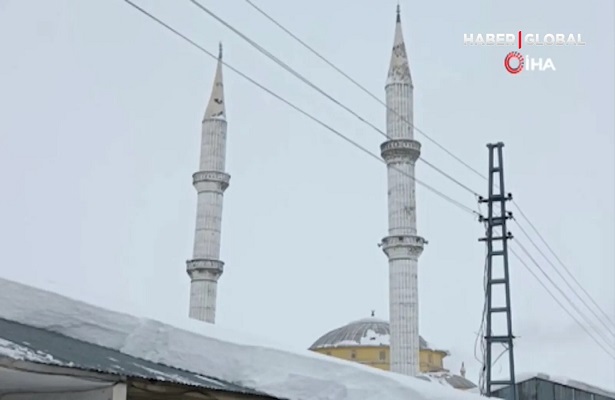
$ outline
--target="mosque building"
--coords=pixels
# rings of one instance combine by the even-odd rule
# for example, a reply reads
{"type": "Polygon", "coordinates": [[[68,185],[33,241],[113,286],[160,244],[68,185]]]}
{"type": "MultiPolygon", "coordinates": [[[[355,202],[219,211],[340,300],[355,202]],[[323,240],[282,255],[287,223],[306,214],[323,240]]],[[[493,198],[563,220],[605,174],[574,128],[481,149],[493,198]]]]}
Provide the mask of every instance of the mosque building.
{"type": "MultiPolygon", "coordinates": [[[[427,380],[435,380],[463,390],[477,387],[466,378],[463,365],[459,375],[451,374],[444,366],[444,358],[449,355],[447,351],[431,347],[419,334],[418,271],[418,260],[427,241],[417,234],[415,188],[415,164],[420,156],[421,144],[414,139],[413,112],[413,84],[401,26],[400,10],[398,5],[393,46],[385,88],[387,110],[386,121],[387,139],[381,146],[381,155],[387,165],[388,197],[388,235],[382,239],[380,246],[387,257],[389,269],[389,308],[390,322],[379,319],[372,313],[371,317],[355,321],[327,333],[314,342],[310,350],[323,354],[427,380]]],[[[225,171],[226,138],[227,128],[222,73],[222,49],[221,47],[212,92],[202,123],[200,168],[193,176],[193,184],[197,192],[197,210],[193,258],[187,262],[187,271],[191,280],[189,316],[215,324],[217,283],[223,271],[224,264],[220,259],[221,229],[223,194],[229,185],[230,177],[225,171]]]]}
{"type": "MultiPolygon", "coordinates": [[[[373,310],[371,316],[351,322],[341,327],[331,330],[320,337],[310,346],[309,350],[322,354],[350,361],[356,362],[384,370],[390,370],[390,339],[391,335],[389,322],[375,317],[373,310]]],[[[459,375],[452,373],[444,367],[444,359],[450,354],[448,351],[431,346],[423,337],[419,336],[419,373],[417,377],[427,380],[440,382],[462,390],[473,389],[477,386],[465,377],[465,368],[462,363],[459,375]]]]}
{"type": "MultiPolygon", "coordinates": [[[[371,317],[360,319],[349,323],[324,334],[310,346],[310,350],[330,356],[360,363],[384,370],[390,370],[390,324],[386,321],[375,317],[373,311],[371,317]]],[[[448,351],[439,349],[431,348],[423,338],[419,337],[420,356],[419,367],[421,372],[438,372],[444,370],[443,363],[444,358],[449,355],[448,351]]]]}

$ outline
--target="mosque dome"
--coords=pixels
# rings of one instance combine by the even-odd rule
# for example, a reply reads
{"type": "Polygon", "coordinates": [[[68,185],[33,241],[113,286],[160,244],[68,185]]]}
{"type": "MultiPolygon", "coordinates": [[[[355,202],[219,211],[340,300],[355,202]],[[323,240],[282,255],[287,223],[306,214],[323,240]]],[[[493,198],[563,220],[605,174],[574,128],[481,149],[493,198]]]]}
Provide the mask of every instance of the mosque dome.
{"type": "MultiPolygon", "coordinates": [[[[352,347],[375,346],[389,346],[390,342],[390,327],[389,322],[372,316],[367,318],[360,319],[326,333],[317,340],[310,346],[310,350],[322,349],[334,347],[352,347]]],[[[429,349],[428,343],[420,336],[420,349],[425,350],[429,349]]]]}
{"type": "MultiPolygon", "coordinates": [[[[371,317],[360,319],[328,332],[323,335],[310,346],[309,350],[325,355],[370,366],[384,370],[390,370],[390,325],[388,321],[376,318],[373,311],[371,317]]],[[[476,387],[473,383],[465,378],[465,369],[462,365],[461,375],[452,374],[444,366],[443,360],[449,355],[448,351],[434,348],[423,338],[419,337],[420,352],[419,357],[419,368],[421,373],[418,377],[427,381],[438,382],[458,389],[465,390],[476,387]]]]}

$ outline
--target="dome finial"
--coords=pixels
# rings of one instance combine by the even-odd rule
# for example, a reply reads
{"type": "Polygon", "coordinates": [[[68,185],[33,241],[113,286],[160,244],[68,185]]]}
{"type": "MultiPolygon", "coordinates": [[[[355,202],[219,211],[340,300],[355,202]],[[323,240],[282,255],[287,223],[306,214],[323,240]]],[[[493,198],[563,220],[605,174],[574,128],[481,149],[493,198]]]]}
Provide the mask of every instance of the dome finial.
{"type": "Polygon", "coordinates": [[[465,378],[466,372],[465,365],[463,361],[461,367],[460,372],[461,376],[465,378]]]}
{"type": "Polygon", "coordinates": [[[223,49],[222,43],[220,40],[219,45],[219,52],[218,59],[220,60],[222,59],[223,49]]]}
{"type": "Polygon", "coordinates": [[[375,317],[375,310],[371,310],[371,317],[375,317]]]}
{"type": "Polygon", "coordinates": [[[399,0],[398,0],[397,4],[396,13],[396,22],[399,23],[401,22],[400,13],[400,5],[399,0]]]}

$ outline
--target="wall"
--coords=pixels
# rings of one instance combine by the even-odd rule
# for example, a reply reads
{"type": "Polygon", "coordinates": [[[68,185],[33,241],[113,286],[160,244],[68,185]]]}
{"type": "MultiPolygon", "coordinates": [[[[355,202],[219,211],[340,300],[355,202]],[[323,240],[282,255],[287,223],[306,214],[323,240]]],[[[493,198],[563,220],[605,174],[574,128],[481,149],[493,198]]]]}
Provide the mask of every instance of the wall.
{"type": "Polygon", "coordinates": [[[88,391],[66,392],[50,392],[7,394],[0,396],[0,400],[126,400],[126,388],[123,384],[119,384],[112,387],[101,389],[96,389],[88,391]]]}
{"type": "MultiPolygon", "coordinates": [[[[316,352],[327,355],[346,360],[358,362],[385,370],[389,370],[389,346],[359,346],[353,347],[350,346],[346,347],[333,347],[313,350],[316,352]]],[[[424,349],[420,351],[420,368],[421,372],[426,372],[443,369],[443,360],[447,353],[439,351],[427,350],[424,349]]]]}

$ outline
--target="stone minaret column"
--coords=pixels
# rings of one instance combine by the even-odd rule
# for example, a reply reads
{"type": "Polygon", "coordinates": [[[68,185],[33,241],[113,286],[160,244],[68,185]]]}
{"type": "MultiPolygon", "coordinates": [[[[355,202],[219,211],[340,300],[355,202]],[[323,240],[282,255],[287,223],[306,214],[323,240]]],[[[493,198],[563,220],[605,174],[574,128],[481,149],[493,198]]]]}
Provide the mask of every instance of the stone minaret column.
{"type": "Polygon", "coordinates": [[[226,138],[227,126],[225,111],[222,69],[222,47],[220,44],[220,52],[211,96],[202,121],[201,150],[199,171],[193,175],[193,184],[198,194],[196,224],[193,256],[192,260],[187,261],[187,271],[191,280],[189,317],[211,323],[215,322],[217,288],[217,282],[223,271],[224,264],[220,259],[221,231],[221,223],[223,203],[223,194],[229,185],[230,176],[225,171],[226,138]]]}
{"type": "Polygon", "coordinates": [[[389,260],[389,286],[391,371],[407,375],[415,375],[419,374],[418,283],[417,276],[418,260],[426,241],[417,235],[416,218],[415,182],[413,178],[415,173],[415,162],[419,159],[421,144],[413,139],[413,86],[401,28],[400,11],[398,5],[394,42],[386,85],[387,121],[387,135],[389,140],[381,144],[381,155],[387,164],[388,178],[388,209],[389,235],[382,240],[382,247],[389,260]]]}

